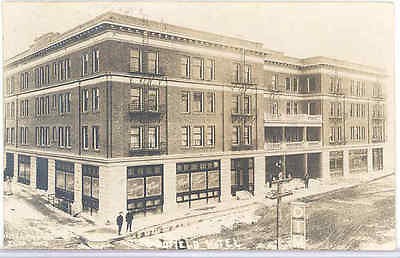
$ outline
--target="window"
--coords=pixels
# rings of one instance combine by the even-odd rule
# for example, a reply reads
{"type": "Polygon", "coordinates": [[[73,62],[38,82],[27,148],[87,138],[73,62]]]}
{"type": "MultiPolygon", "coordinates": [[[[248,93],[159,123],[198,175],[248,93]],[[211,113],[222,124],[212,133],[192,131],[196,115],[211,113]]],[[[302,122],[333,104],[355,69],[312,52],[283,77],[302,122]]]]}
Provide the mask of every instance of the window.
{"type": "Polygon", "coordinates": [[[134,49],[130,49],[130,72],[141,72],[141,53],[139,49],[135,48],[134,49]]]}
{"type": "Polygon", "coordinates": [[[132,127],[130,131],[130,148],[133,149],[141,149],[142,147],[142,134],[143,128],[141,127],[132,127]]]}
{"type": "Polygon", "coordinates": [[[151,149],[157,149],[159,146],[159,127],[149,127],[148,130],[148,147],[151,149]]]}
{"type": "Polygon", "coordinates": [[[94,49],[92,52],[92,72],[95,73],[99,71],[100,60],[99,59],[100,55],[99,57],[99,49],[94,49]]]}
{"type": "Polygon", "coordinates": [[[251,96],[244,96],[244,114],[250,114],[251,112],[251,96]]]}
{"type": "Polygon", "coordinates": [[[273,74],[272,77],[271,83],[272,85],[272,89],[275,90],[278,88],[278,76],[277,74],[273,74]]]}
{"type": "Polygon", "coordinates": [[[208,59],[206,65],[206,79],[209,80],[215,80],[215,60],[211,59],[208,59]]]}
{"type": "Polygon", "coordinates": [[[190,137],[190,127],[188,126],[183,126],[185,127],[181,127],[181,146],[188,147],[189,147],[190,143],[189,141],[190,137]]]}
{"type": "Polygon", "coordinates": [[[291,91],[296,92],[298,91],[298,78],[293,78],[293,82],[292,86],[291,91]]]}
{"type": "Polygon", "coordinates": [[[239,83],[241,80],[241,64],[239,63],[234,63],[233,66],[233,79],[235,83],[239,83]]]}
{"type": "Polygon", "coordinates": [[[215,93],[207,93],[207,112],[215,112],[215,93]]]}
{"type": "Polygon", "coordinates": [[[144,72],[152,74],[159,74],[159,53],[157,52],[144,52],[144,59],[143,68],[144,72]]]}
{"type": "Polygon", "coordinates": [[[243,133],[244,139],[244,144],[249,145],[253,144],[252,143],[252,127],[250,126],[245,126],[244,129],[244,135],[243,133]]]}
{"type": "Polygon", "coordinates": [[[193,129],[193,146],[203,146],[204,142],[203,143],[204,135],[204,128],[201,126],[194,126],[193,129]]]}
{"type": "Polygon", "coordinates": [[[55,143],[56,143],[57,139],[57,129],[58,128],[54,127],[52,129],[52,142],[55,143]]]}
{"type": "Polygon", "coordinates": [[[241,135],[240,131],[240,127],[238,126],[234,126],[232,129],[232,144],[236,145],[239,144],[240,144],[240,135],[241,135]]]}
{"type": "Polygon", "coordinates": [[[289,77],[285,78],[285,83],[286,91],[290,91],[291,85],[290,86],[291,82],[291,81],[289,77]]]}
{"type": "Polygon", "coordinates": [[[100,142],[99,133],[99,127],[97,126],[93,126],[92,129],[92,148],[95,150],[99,150],[99,140],[100,142]]]}
{"type": "Polygon", "coordinates": [[[65,102],[65,107],[64,111],[67,113],[69,113],[71,110],[71,93],[66,93],[64,94],[65,102]]]}
{"type": "Polygon", "coordinates": [[[190,113],[190,107],[189,96],[189,92],[182,92],[181,94],[181,98],[182,112],[188,113],[189,111],[190,113]]]}
{"type": "Polygon", "coordinates": [[[29,86],[29,74],[28,72],[24,72],[20,74],[20,88],[23,89],[27,89],[29,86]]]}
{"type": "Polygon", "coordinates": [[[161,212],[163,204],[163,188],[162,184],[163,180],[163,165],[149,165],[145,166],[127,167],[127,209],[135,213],[148,212],[161,212]]]}
{"type": "Polygon", "coordinates": [[[251,83],[252,81],[252,66],[250,65],[245,65],[245,82],[247,83],[251,83]]]}
{"type": "Polygon", "coordinates": [[[70,79],[71,77],[71,63],[69,58],[67,59],[65,59],[65,79],[70,79]]]}
{"type": "MultiPolygon", "coordinates": [[[[71,127],[65,127],[65,147],[70,148],[71,148],[71,127]]],[[[54,137],[54,127],[53,129],[53,139],[54,137]]]]}
{"type": "Polygon", "coordinates": [[[20,130],[20,143],[23,145],[27,144],[28,131],[28,127],[21,127],[20,130]]]}
{"type": "Polygon", "coordinates": [[[188,202],[190,208],[191,202],[198,200],[205,199],[207,203],[209,199],[214,199],[218,200],[220,196],[220,162],[217,160],[209,160],[211,161],[206,161],[186,163],[176,163],[176,202],[181,203],[188,202]]]}
{"type": "Polygon", "coordinates": [[[65,140],[64,139],[64,129],[63,127],[59,127],[58,130],[58,146],[62,148],[64,147],[65,140]]]}
{"type": "Polygon", "coordinates": [[[99,109],[99,88],[93,88],[92,91],[92,111],[98,111],[99,109]]]}
{"type": "Polygon", "coordinates": [[[82,165],[82,198],[83,210],[90,210],[90,212],[97,211],[99,207],[99,168],[98,166],[86,165],[82,165]]]}
{"type": "Polygon", "coordinates": [[[159,107],[159,93],[158,89],[149,89],[148,92],[148,107],[149,111],[158,111],[159,107]]]}
{"type": "Polygon", "coordinates": [[[82,112],[87,112],[88,110],[89,93],[88,89],[83,89],[82,92],[82,112]]]}
{"type": "Polygon", "coordinates": [[[65,162],[56,160],[55,163],[55,196],[58,198],[70,201],[74,201],[74,164],[70,162],[65,162]]]}
{"type": "Polygon", "coordinates": [[[60,114],[64,113],[64,106],[65,108],[64,103],[64,98],[63,94],[61,94],[57,97],[59,97],[58,105],[58,109],[60,114]]]}
{"type": "Polygon", "coordinates": [[[210,146],[214,146],[215,144],[215,126],[207,126],[207,145],[210,146]]]}
{"type": "Polygon", "coordinates": [[[20,155],[19,153],[18,158],[18,176],[17,181],[21,183],[29,185],[30,183],[30,166],[31,168],[30,160],[30,156],[20,155]]]}
{"type": "Polygon", "coordinates": [[[141,111],[142,109],[142,89],[140,88],[131,88],[130,91],[131,102],[132,108],[136,111],[141,111]]]}
{"type": "Polygon", "coordinates": [[[52,96],[52,108],[54,111],[57,107],[57,95],[55,94],[53,95],[52,96]]]}
{"type": "Polygon", "coordinates": [[[89,149],[88,148],[88,128],[87,126],[83,126],[82,129],[82,148],[85,150],[89,149]]]}
{"type": "Polygon", "coordinates": [[[199,80],[204,79],[204,59],[202,58],[192,58],[192,70],[193,68],[192,78],[195,79],[199,80]]]}
{"type": "Polygon", "coordinates": [[[181,58],[181,76],[185,78],[190,78],[190,57],[188,56],[184,56],[182,57],[181,58]]]}
{"type": "Polygon", "coordinates": [[[232,113],[237,114],[241,113],[240,112],[240,95],[234,95],[236,96],[232,96],[232,113]]]}
{"type": "Polygon", "coordinates": [[[278,105],[278,101],[274,101],[272,104],[272,114],[274,115],[278,115],[279,113],[278,105]]]}
{"type": "Polygon", "coordinates": [[[194,92],[193,95],[193,111],[196,112],[203,112],[203,92],[194,92]]]}
{"type": "Polygon", "coordinates": [[[88,54],[85,54],[81,56],[81,76],[84,76],[88,74],[88,62],[89,58],[88,54]]]}

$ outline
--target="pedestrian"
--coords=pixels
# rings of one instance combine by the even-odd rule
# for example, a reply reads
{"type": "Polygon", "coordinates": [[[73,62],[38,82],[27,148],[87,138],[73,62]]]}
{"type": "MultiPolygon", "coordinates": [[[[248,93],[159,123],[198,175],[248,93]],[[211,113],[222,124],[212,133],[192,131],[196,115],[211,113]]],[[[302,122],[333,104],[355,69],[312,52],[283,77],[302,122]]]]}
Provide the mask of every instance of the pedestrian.
{"type": "Polygon", "coordinates": [[[308,170],[306,170],[306,172],[304,176],[304,178],[305,188],[308,189],[309,185],[309,183],[310,175],[308,170]]]}
{"type": "Polygon", "coordinates": [[[127,225],[126,230],[127,232],[129,228],[129,232],[132,232],[132,227],[133,217],[133,213],[132,211],[128,211],[126,215],[126,219],[127,225]]]}
{"type": "Polygon", "coordinates": [[[272,173],[269,173],[268,179],[269,187],[270,189],[272,186],[273,177],[272,173]]]}
{"type": "Polygon", "coordinates": [[[118,228],[118,235],[121,235],[121,231],[123,223],[123,218],[122,214],[124,213],[120,212],[116,219],[116,221],[118,228]]]}

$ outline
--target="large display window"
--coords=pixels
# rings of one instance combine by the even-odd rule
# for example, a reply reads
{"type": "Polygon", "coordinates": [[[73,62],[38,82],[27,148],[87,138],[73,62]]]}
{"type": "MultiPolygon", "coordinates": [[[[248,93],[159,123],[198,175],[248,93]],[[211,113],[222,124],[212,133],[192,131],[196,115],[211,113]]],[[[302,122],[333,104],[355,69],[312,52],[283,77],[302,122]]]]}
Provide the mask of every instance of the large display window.
{"type": "Polygon", "coordinates": [[[146,165],[148,166],[143,166],[127,167],[127,204],[128,210],[132,211],[135,213],[161,212],[163,207],[163,165],[146,165]]]}
{"type": "Polygon", "coordinates": [[[373,150],[372,148],[373,160],[373,169],[377,171],[379,170],[383,170],[383,148],[374,148],[373,150]]]}
{"type": "Polygon", "coordinates": [[[368,158],[367,149],[360,149],[356,150],[353,150],[349,151],[349,172],[351,173],[362,172],[362,171],[366,172],[367,170],[368,162],[368,158]]]}
{"type": "Polygon", "coordinates": [[[55,160],[55,196],[58,198],[66,200],[72,202],[74,201],[74,163],[55,160]]]}
{"type": "Polygon", "coordinates": [[[333,151],[329,153],[329,168],[330,176],[335,177],[339,176],[343,176],[343,152],[341,151],[333,151]]]}
{"type": "Polygon", "coordinates": [[[90,165],[82,165],[82,202],[84,211],[88,211],[92,214],[93,212],[97,212],[99,208],[99,167],[90,165]]]}
{"type": "Polygon", "coordinates": [[[211,161],[207,161],[184,163],[178,163],[176,166],[176,199],[177,203],[181,203],[188,202],[190,208],[192,202],[205,199],[208,204],[209,199],[216,199],[220,200],[220,160],[213,160],[211,161]]]}
{"type": "Polygon", "coordinates": [[[21,183],[29,185],[30,183],[30,164],[31,166],[30,160],[30,156],[22,155],[18,155],[18,176],[17,181],[21,183]]]}

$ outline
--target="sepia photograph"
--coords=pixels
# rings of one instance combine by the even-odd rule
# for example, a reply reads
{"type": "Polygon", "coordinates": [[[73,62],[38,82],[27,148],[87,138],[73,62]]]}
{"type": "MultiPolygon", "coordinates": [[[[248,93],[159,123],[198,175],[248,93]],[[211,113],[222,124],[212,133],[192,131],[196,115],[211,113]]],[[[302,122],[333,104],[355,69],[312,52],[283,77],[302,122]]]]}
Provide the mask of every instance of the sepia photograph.
{"type": "Polygon", "coordinates": [[[306,250],[391,251],[396,250],[395,195],[395,60],[394,2],[205,2],[199,1],[167,2],[75,2],[3,1],[2,5],[3,71],[2,89],[3,127],[3,195],[2,200],[3,248],[7,250],[215,250],[302,251],[306,250]]]}

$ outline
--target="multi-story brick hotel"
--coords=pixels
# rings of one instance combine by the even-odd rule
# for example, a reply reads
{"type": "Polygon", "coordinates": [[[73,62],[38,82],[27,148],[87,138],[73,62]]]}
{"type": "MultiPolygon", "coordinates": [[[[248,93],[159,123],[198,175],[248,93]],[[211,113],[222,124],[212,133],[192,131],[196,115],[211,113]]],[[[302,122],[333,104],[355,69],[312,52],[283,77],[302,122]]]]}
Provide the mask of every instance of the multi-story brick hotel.
{"type": "Polygon", "coordinates": [[[37,39],[30,49],[8,60],[5,65],[4,94],[5,116],[5,155],[6,172],[18,182],[47,192],[55,204],[75,214],[80,212],[99,221],[113,220],[119,211],[133,210],[139,214],[176,212],[182,207],[193,208],[213,202],[217,203],[233,199],[238,191],[247,191],[256,198],[263,198],[270,174],[277,174],[279,162],[284,175],[302,178],[307,169],[314,178],[348,177],[351,173],[379,173],[384,169],[383,158],[385,148],[384,75],[380,69],[324,57],[300,59],[288,57],[279,52],[266,49],[259,43],[112,13],[106,13],[63,34],[49,33],[37,39]]]}

